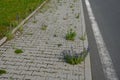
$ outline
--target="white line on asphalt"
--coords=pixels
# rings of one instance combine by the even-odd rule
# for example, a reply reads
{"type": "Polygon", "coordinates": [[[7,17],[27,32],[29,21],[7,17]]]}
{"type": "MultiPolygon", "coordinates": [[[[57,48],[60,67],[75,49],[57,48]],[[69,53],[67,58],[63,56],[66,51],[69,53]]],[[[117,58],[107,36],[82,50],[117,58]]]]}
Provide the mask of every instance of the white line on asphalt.
{"type": "Polygon", "coordinates": [[[98,47],[99,54],[101,61],[104,73],[107,80],[118,80],[118,78],[115,71],[111,58],[105,44],[100,31],[98,25],[96,21],[93,13],[91,8],[89,0],[85,0],[85,1],[87,8],[88,13],[90,21],[91,21],[92,28],[95,38],[97,45],[97,49],[98,47]]]}

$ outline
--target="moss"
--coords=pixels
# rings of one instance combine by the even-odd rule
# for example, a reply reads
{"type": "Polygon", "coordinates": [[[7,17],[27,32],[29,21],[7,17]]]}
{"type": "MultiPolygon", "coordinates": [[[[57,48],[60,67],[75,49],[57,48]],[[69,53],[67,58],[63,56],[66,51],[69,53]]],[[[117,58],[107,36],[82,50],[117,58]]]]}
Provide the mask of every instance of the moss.
{"type": "Polygon", "coordinates": [[[47,29],[47,25],[43,25],[41,28],[42,30],[46,30],[47,29]]]}

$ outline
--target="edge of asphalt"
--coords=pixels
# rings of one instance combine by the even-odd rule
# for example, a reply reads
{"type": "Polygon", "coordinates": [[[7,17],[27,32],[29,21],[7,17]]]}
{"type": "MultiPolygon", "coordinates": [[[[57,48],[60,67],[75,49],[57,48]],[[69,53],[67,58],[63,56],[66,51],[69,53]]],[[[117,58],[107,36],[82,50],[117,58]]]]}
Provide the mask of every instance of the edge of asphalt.
{"type": "Polygon", "coordinates": [[[91,29],[91,24],[89,18],[89,16],[87,12],[87,8],[85,4],[85,0],[82,0],[84,15],[86,27],[86,33],[88,36],[87,35],[88,39],[89,44],[88,42],[90,50],[89,52],[90,52],[91,69],[91,75],[92,73],[91,77],[92,75],[92,80],[105,80],[105,78],[102,67],[101,64],[102,66],[98,53],[97,44],[95,43],[95,39],[92,28],[91,29]],[[97,73],[98,72],[100,73],[97,73]]]}
{"type": "MultiPolygon", "coordinates": [[[[25,24],[25,22],[26,22],[33,16],[34,16],[39,9],[42,8],[43,5],[47,3],[46,2],[49,0],[46,0],[37,8],[29,15],[20,23],[17,27],[12,30],[12,34],[14,34],[21,26],[25,24]]],[[[0,40],[0,46],[7,41],[7,37],[6,36],[4,37],[0,40]]]]}
{"type": "MultiPolygon", "coordinates": [[[[88,0],[85,0],[85,3],[83,0],[84,4],[85,5],[86,4],[87,8],[87,13],[89,14],[86,14],[90,16],[88,16],[89,18],[91,27],[90,25],[91,29],[92,27],[92,32],[94,35],[95,40],[98,53],[99,53],[99,56],[102,67],[102,69],[104,76],[104,79],[109,80],[107,79],[114,80],[112,79],[117,80],[118,80],[118,78],[116,74],[116,72],[112,63],[112,61],[109,55],[109,53],[104,42],[101,34],[97,23],[95,19],[94,15],[92,11],[91,6],[88,0]]],[[[96,79],[95,80],[98,78],[96,76],[96,79]]],[[[85,9],[85,6],[84,5],[84,7],[85,9]]],[[[103,75],[100,76],[102,76],[103,78],[103,75]]],[[[99,80],[101,80],[100,78],[99,80]]]]}
{"type": "MultiPolygon", "coordinates": [[[[85,79],[83,80],[92,80],[91,67],[90,57],[90,53],[88,53],[88,54],[84,62],[85,62],[84,66],[85,64],[85,75],[84,73],[85,79]]],[[[81,18],[82,16],[82,20],[83,32],[84,30],[86,34],[86,27],[84,13],[82,0],[81,1],[81,16],[82,14],[81,18]]],[[[84,43],[85,47],[88,47],[88,37],[86,36],[87,37],[84,43]]]]}

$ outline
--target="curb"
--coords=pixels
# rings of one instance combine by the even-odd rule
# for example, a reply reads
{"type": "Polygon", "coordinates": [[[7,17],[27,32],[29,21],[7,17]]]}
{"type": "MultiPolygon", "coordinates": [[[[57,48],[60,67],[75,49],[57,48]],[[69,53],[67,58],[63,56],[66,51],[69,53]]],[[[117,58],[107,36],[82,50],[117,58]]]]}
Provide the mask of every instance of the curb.
{"type": "MultiPolygon", "coordinates": [[[[46,0],[36,9],[27,17],[15,28],[12,30],[12,34],[14,34],[23,24],[27,21],[40,9],[48,0],[46,0]]],[[[0,46],[5,42],[7,41],[7,37],[3,37],[0,41],[0,46]]]]}
{"type": "MultiPolygon", "coordinates": [[[[84,62],[85,68],[84,67],[85,71],[84,77],[85,76],[84,80],[92,80],[91,67],[90,58],[90,54],[89,52],[84,62]]],[[[82,19],[82,23],[81,21],[83,27],[83,31],[86,31],[86,28],[84,14],[83,7],[82,0],[81,1],[81,13],[82,17],[81,15],[82,19]]],[[[88,45],[88,40],[87,37],[84,43],[84,44],[87,49],[88,45]]],[[[83,34],[84,34],[84,33],[83,32],[83,34]]]]}

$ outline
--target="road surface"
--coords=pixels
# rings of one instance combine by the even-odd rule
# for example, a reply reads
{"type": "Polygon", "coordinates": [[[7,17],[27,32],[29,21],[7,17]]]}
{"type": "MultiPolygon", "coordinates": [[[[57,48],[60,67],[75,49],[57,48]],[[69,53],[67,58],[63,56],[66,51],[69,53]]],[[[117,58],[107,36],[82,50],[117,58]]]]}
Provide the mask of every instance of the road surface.
{"type": "MultiPolygon", "coordinates": [[[[119,78],[120,80],[120,50],[119,52],[120,48],[120,7],[119,3],[120,5],[120,0],[89,0],[95,17],[101,32],[105,43],[109,52],[110,55],[113,62],[113,64],[117,73],[117,75],[119,78]]],[[[91,49],[91,56],[92,68],[93,80],[106,80],[103,72],[100,60],[96,47],[96,45],[93,35],[90,24],[88,17],[88,16],[86,8],[84,1],[84,0],[83,1],[83,2],[85,17],[86,23],[88,36],[89,40],[89,44],[91,49]]]]}

